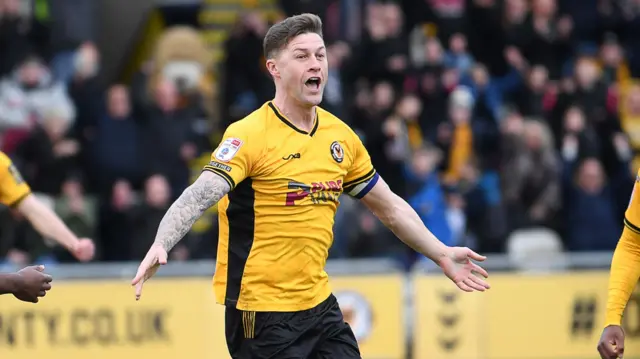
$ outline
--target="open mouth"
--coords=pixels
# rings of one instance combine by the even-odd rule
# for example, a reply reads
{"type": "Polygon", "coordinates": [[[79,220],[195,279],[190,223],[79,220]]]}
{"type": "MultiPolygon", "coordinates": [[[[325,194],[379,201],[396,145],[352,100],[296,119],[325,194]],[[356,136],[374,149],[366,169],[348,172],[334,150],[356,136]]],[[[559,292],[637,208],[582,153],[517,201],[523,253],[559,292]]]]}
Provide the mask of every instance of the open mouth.
{"type": "Polygon", "coordinates": [[[312,77],[307,80],[306,79],[305,86],[306,86],[311,89],[316,90],[318,90],[321,84],[321,79],[318,77],[312,77]]]}

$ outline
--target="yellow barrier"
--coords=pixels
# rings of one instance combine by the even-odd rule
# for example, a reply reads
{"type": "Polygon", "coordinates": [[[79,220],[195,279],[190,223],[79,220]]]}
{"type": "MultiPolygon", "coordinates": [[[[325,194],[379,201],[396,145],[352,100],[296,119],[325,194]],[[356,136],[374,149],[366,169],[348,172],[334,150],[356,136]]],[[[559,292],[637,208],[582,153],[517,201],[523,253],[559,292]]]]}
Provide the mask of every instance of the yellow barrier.
{"type": "MultiPolygon", "coordinates": [[[[490,278],[492,289],[485,293],[462,293],[448,279],[440,277],[420,276],[415,281],[416,328],[414,338],[415,358],[439,359],[444,358],[469,359],[577,359],[598,357],[596,345],[602,329],[607,292],[608,275],[604,272],[587,272],[576,274],[530,276],[520,275],[495,275],[490,278]]],[[[625,317],[625,324],[627,336],[625,357],[640,357],[640,296],[633,296],[625,317]]]]}
{"type": "MultiPolygon", "coordinates": [[[[224,336],[224,307],[215,304],[210,279],[155,279],[146,284],[142,301],[136,302],[128,281],[74,281],[54,283],[54,289],[38,304],[21,303],[10,296],[0,296],[0,357],[15,359],[47,358],[52,359],[85,359],[142,358],[165,359],[183,358],[206,359],[229,359],[224,336]]],[[[364,358],[380,358],[399,359],[404,356],[404,327],[402,321],[402,277],[398,275],[387,276],[334,277],[331,281],[335,293],[360,342],[364,358]]]]}
{"type": "Polygon", "coordinates": [[[174,358],[219,359],[229,358],[224,337],[224,307],[215,305],[210,281],[201,279],[177,280],[152,280],[145,285],[145,291],[140,303],[134,300],[133,291],[127,281],[54,282],[54,289],[37,305],[22,303],[9,296],[3,296],[0,300],[0,349],[1,357],[24,359],[34,358],[73,359],[153,358],[157,359],[174,358]]]}

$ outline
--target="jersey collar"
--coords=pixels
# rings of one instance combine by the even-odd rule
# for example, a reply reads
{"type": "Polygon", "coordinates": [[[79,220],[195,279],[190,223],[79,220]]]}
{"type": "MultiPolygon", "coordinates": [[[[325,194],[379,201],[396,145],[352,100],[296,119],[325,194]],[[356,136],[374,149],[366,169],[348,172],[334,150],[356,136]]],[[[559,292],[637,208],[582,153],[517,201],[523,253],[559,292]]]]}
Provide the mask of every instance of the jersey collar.
{"type": "Polygon", "coordinates": [[[275,105],[271,102],[267,103],[271,109],[279,120],[280,120],[285,124],[297,132],[306,135],[313,136],[316,132],[318,128],[319,124],[319,116],[316,107],[316,115],[313,128],[309,133],[298,128],[293,124],[283,115],[279,111],[275,105]]]}

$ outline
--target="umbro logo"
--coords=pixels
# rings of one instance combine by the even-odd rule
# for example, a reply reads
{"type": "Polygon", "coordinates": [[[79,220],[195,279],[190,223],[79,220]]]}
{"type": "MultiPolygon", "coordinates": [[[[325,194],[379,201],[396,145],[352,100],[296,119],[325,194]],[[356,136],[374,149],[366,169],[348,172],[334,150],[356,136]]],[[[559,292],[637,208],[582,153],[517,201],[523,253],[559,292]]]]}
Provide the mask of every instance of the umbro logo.
{"type": "Polygon", "coordinates": [[[294,153],[289,155],[286,157],[281,158],[284,160],[298,159],[302,158],[301,157],[300,153],[294,153]]]}

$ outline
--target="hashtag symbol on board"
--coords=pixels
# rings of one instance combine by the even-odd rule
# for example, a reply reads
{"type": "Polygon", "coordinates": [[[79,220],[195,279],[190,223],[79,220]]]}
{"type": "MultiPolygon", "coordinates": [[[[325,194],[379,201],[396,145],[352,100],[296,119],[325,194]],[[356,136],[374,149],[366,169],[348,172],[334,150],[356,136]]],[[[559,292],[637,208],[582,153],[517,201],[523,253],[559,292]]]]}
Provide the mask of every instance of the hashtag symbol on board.
{"type": "Polygon", "coordinates": [[[571,332],[573,336],[590,336],[594,328],[597,305],[597,299],[593,296],[588,296],[586,297],[579,297],[574,300],[571,327],[571,332]]]}

